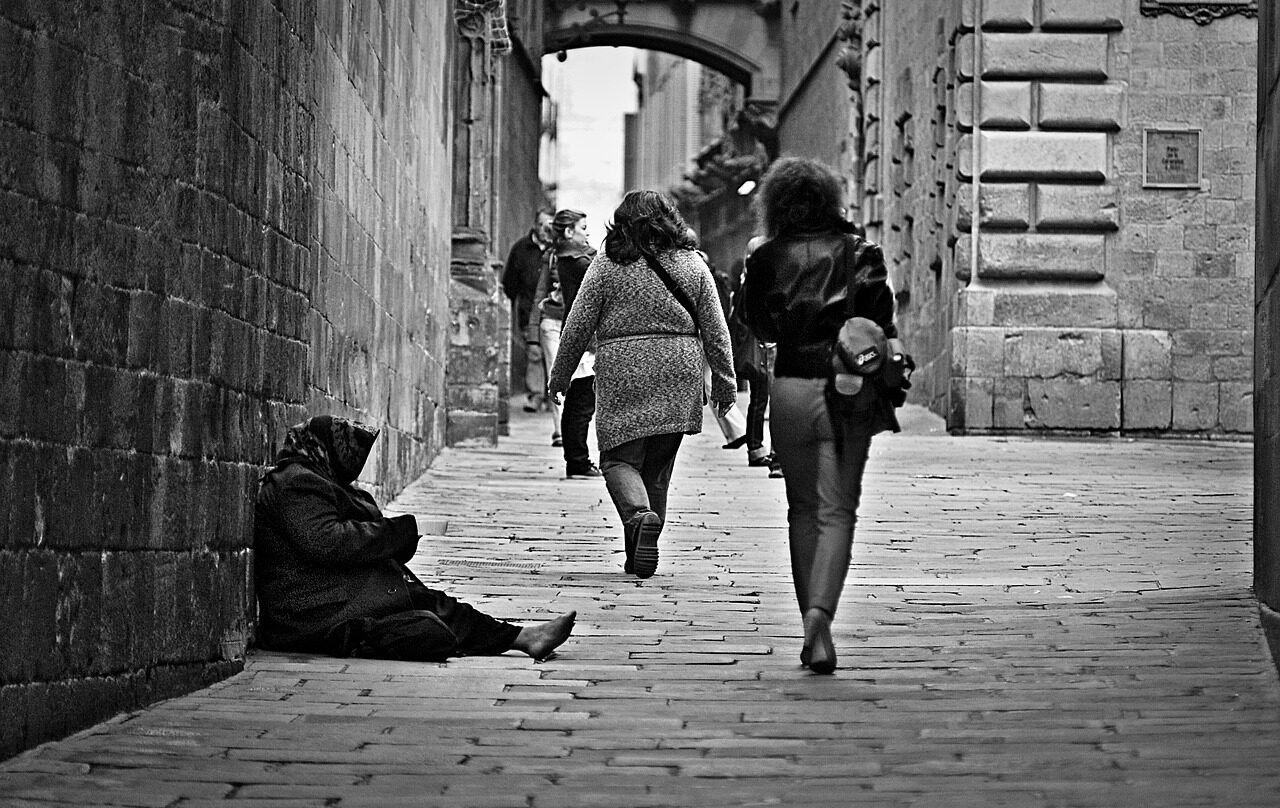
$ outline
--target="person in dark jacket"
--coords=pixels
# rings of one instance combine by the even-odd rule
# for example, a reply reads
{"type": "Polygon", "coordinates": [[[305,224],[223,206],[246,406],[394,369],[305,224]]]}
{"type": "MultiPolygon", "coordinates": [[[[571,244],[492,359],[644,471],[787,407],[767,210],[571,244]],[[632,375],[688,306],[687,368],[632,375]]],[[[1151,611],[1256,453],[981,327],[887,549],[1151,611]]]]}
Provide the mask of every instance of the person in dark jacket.
{"type": "Polygon", "coordinates": [[[419,536],[414,515],[384,517],[370,494],[353,486],[379,433],[359,423],[325,415],[314,417],[289,429],[275,463],[262,477],[255,508],[255,569],[259,616],[259,645],[270,650],[414,661],[439,661],[463,655],[494,655],[517,649],[539,660],[551,654],[570,635],[577,613],[569,612],[549,621],[524,627],[492,618],[467,604],[426,586],[404,566],[415,554],[419,536]]]}
{"type": "Polygon", "coordinates": [[[832,673],[837,663],[830,629],[849,566],[863,473],[873,433],[898,427],[892,403],[876,393],[867,409],[846,417],[837,416],[828,388],[833,342],[848,317],[862,317],[874,322],[885,338],[895,337],[894,301],[880,247],[860,237],[843,217],[841,183],[833,171],[812,159],[785,158],[774,163],[761,181],[758,204],[763,232],[768,239],[747,258],[744,297],[746,321],[760,340],[777,343],[770,421],[773,449],[781,463],[786,481],[789,543],[793,580],[805,630],[801,662],[817,673],[832,673]]]}
{"type": "Polygon", "coordinates": [[[527,342],[526,334],[540,276],[550,245],[551,213],[540,209],[536,214],[533,228],[512,245],[504,266],[501,281],[504,293],[513,303],[513,347],[512,362],[513,368],[519,368],[523,363],[526,392],[525,412],[536,412],[545,405],[546,370],[540,346],[537,341],[527,342]]]}

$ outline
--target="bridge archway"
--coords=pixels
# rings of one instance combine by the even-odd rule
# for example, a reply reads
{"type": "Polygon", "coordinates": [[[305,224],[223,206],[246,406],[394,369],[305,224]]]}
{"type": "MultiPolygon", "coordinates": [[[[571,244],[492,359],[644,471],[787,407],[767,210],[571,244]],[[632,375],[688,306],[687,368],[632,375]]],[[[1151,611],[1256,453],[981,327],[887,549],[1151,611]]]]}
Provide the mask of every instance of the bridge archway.
{"type": "Polygon", "coordinates": [[[702,63],[744,86],[747,100],[776,101],[780,91],[780,56],[776,33],[776,6],[747,0],[700,0],[696,4],[685,0],[550,0],[543,30],[543,52],[552,53],[595,46],[627,46],[670,53],[702,63]]]}

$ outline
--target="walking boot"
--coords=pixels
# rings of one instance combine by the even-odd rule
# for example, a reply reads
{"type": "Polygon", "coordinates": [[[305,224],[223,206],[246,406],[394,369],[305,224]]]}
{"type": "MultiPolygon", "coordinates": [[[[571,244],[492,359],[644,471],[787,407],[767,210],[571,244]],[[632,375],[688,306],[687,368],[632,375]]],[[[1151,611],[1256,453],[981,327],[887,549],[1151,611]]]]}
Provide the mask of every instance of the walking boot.
{"type": "Polygon", "coordinates": [[[624,525],[624,550],[625,554],[624,573],[630,574],[634,574],[634,558],[636,546],[636,537],[638,522],[624,525]]]}
{"type": "Polygon", "coordinates": [[[658,539],[663,525],[661,520],[655,512],[646,510],[639,513],[635,518],[635,546],[633,562],[633,571],[636,576],[643,579],[651,577],[656,570],[659,558],[658,547],[658,539]]]}

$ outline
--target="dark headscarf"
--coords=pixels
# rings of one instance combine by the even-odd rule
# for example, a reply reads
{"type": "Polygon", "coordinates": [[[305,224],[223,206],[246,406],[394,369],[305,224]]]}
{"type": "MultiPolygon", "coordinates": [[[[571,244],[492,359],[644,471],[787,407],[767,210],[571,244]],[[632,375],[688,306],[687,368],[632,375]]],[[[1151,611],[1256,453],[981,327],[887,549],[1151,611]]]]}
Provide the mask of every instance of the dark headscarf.
{"type": "Polygon", "coordinates": [[[297,462],[304,463],[342,485],[349,485],[359,476],[380,431],[358,422],[323,414],[291,427],[287,431],[283,448],[277,453],[275,469],[297,462]]]}

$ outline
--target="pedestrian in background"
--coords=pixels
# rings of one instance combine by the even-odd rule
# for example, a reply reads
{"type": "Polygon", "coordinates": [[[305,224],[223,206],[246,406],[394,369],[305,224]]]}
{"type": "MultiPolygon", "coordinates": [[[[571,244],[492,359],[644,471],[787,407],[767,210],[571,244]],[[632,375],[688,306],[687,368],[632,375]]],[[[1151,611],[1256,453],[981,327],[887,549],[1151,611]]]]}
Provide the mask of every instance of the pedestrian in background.
{"type": "MultiPolygon", "coordinates": [[[[541,302],[531,320],[530,331],[538,334],[549,367],[557,361],[564,320],[570,311],[587,270],[597,252],[590,246],[586,214],[578,210],[564,209],[556,212],[551,224],[552,247],[535,295],[541,302]]],[[[602,477],[602,473],[591,459],[588,443],[589,426],[596,409],[594,346],[589,345],[582,352],[562,401],[553,398],[552,410],[557,426],[552,445],[562,445],[567,479],[585,479],[602,477]]]]}
{"type": "Polygon", "coordinates": [[[825,165],[809,159],[785,158],[773,164],[761,181],[758,201],[762,230],[768,240],[747,258],[744,298],[747,323],[760,339],[777,343],[770,422],[773,447],[785,471],[791,567],[805,634],[800,660],[815,673],[832,673],[837,663],[830,629],[849,566],[863,474],[873,433],[898,427],[891,402],[878,400],[860,417],[836,418],[827,398],[833,344],[847,318],[858,316],[872,321],[889,337],[895,337],[894,301],[881,248],[853,233],[855,228],[844,219],[840,178],[825,165]]]}
{"type": "Polygon", "coordinates": [[[515,367],[523,366],[523,374],[526,390],[524,408],[525,412],[535,412],[546,406],[546,369],[538,340],[529,341],[526,336],[539,280],[550,245],[551,212],[538,209],[532,229],[515,242],[509,252],[503,271],[501,282],[505,295],[512,301],[513,309],[512,317],[513,345],[512,362],[515,367]]]}
{"type": "Polygon", "coordinates": [[[732,295],[732,303],[728,320],[734,348],[735,373],[748,382],[749,398],[745,424],[749,467],[768,467],[770,479],[783,477],[780,460],[764,446],[764,423],[769,402],[771,377],[776,348],[775,344],[762,342],[746,323],[743,304],[742,285],[745,279],[745,261],[766,239],[757,235],[749,240],[744,255],[744,265],[738,276],[732,295]]]}
{"type": "MultiPolygon", "coordinates": [[[[735,402],[725,413],[712,406],[712,414],[726,442],[721,448],[732,450],[740,448],[748,442],[748,432],[747,419],[735,402]]],[[[731,300],[731,288],[730,279],[711,261],[707,252],[697,249],[698,254],[710,269],[723,312],[730,329],[731,346],[733,341],[733,325],[728,319],[731,300]]],[[[712,376],[710,364],[704,364],[704,400],[711,406],[712,376]]],[[[695,245],[700,244],[696,231],[689,227],[688,234],[695,245]]]]}
{"type": "Polygon", "coordinates": [[[721,415],[737,401],[727,327],[710,270],[697,253],[684,221],[670,199],[655,191],[628,192],[616,210],[603,247],[586,276],[564,328],[560,354],[551,368],[549,388],[553,396],[566,390],[579,355],[597,340],[597,432],[603,476],[623,527],[625,570],[646,579],[655,573],[659,560],[658,541],[667,519],[667,494],[682,435],[700,433],[703,421],[703,367],[708,362],[713,376],[711,401],[721,415]]]}

